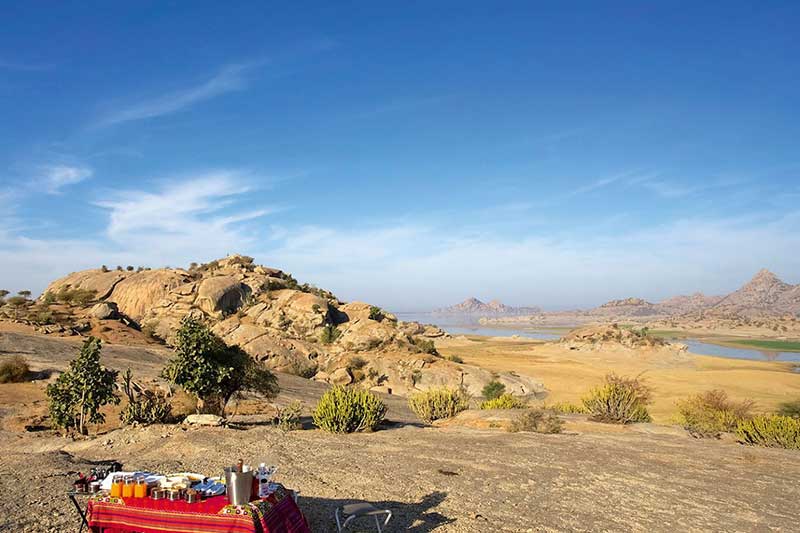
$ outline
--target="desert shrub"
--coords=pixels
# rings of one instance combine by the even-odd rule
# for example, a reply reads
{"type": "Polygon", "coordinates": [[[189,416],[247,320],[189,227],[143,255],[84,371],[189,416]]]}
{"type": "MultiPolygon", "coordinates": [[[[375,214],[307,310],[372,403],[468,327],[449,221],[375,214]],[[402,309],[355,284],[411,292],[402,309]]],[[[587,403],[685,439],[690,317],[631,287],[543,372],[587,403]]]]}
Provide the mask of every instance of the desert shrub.
{"type": "Polygon", "coordinates": [[[450,418],[469,407],[469,396],[464,389],[439,388],[413,394],[408,398],[408,404],[411,410],[424,422],[429,423],[435,420],[450,418]]]}
{"type": "Polygon", "coordinates": [[[483,397],[487,400],[492,400],[498,398],[504,394],[507,386],[496,380],[492,380],[483,387],[482,392],[483,397]]]}
{"type": "Polygon", "coordinates": [[[587,413],[586,408],[582,405],[580,405],[568,402],[558,402],[547,406],[547,408],[553,412],[560,414],[582,414],[587,413]]]}
{"type": "Polygon", "coordinates": [[[625,424],[640,422],[649,422],[651,418],[645,406],[650,403],[651,391],[639,378],[627,378],[618,376],[613,373],[606,376],[604,384],[590,391],[587,396],[583,399],[583,403],[592,420],[601,422],[625,424]]]}
{"type": "Polygon", "coordinates": [[[128,265],[126,268],[127,271],[129,272],[133,272],[135,269],[133,265],[128,265]]]}
{"type": "Polygon", "coordinates": [[[60,290],[56,296],[57,300],[63,303],[72,305],[85,306],[94,299],[96,295],[96,291],[85,289],[70,289],[65,287],[60,290]]]}
{"type": "Polygon", "coordinates": [[[274,425],[285,432],[300,429],[302,426],[301,420],[303,404],[299,401],[295,401],[285,407],[276,409],[276,416],[274,420],[274,425]]]}
{"type": "Polygon", "coordinates": [[[508,428],[508,432],[533,432],[551,434],[561,433],[563,430],[563,421],[555,415],[547,412],[542,409],[530,409],[523,412],[511,422],[508,428]]]}
{"type": "Polygon", "coordinates": [[[14,356],[0,364],[0,383],[16,383],[25,381],[30,369],[25,359],[20,356],[14,356]]]}
{"type": "Polygon", "coordinates": [[[77,358],[70,362],[69,369],[61,374],[54,383],[48,385],[46,392],[49,399],[49,411],[53,426],[68,429],[76,428],[80,434],[86,434],[88,423],[101,423],[105,421],[105,416],[99,409],[108,404],[118,404],[120,400],[113,390],[118,372],[100,366],[101,344],[99,339],[90,336],[84,343],[77,358]]]}
{"type": "Polygon", "coordinates": [[[448,360],[455,363],[464,363],[464,361],[460,356],[456,355],[450,355],[445,358],[448,360]]]}
{"type": "Polygon", "coordinates": [[[52,305],[52,304],[56,303],[57,299],[55,294],[51,291],[46,291],[42,296],[42,303],[46,306],[52,305]]]}
{"type": "Polygon", "coordinates": [[[721,390],[713,390],[692,396],[678,404],[681,423],[693,436],[718,438],[722,433],[735,431],[739,422],[750,418],[753,402],[749,400],[738,402],[729,399],[726,392],[721,390]]]}
{"type": "Polygon", "coordinates": [[[318,365],[314,362],[303,360],[293,360],[285,370],[285,372],[296,376],[308,379],[312,378],[318,371],[318,365]]]}
{"type": "Polygon", "coordinates": [[[350,388],[339,386],[334,386],[323,394],[316,406],[313,415],[314,423],[320,428],[333,433],[350,433],[358,431],[373,431],[383,420],[386,413],[386,406],[379,397],[365,389],[350,388]]]}
{"type": "Polygon", "coordinates": [[[433,340],[420,338],[413,338],[412,340],[413,344],[417,347],[418,351],[422,353],[426,353],[432,355],[438,355],[438,351],[436,350],[435,345],[433,340]]]}
{"type": "Polygon", "coordinates": [[[324,326],[320,339],[324,344],[331,344],[337,340],[341,335],[341,333],[336,325],[330,324],[324,326]]]}
{"type": "Polygon", "coordinates": [[[515,397],[509,393],[505,393],[498,397],[485,401],[480,404],[480,409],[484,410],[487,409],[519,409],[527,406],[527,402],[522,399],[515,397]]]}
{"type": "Polygon", "coordinates": [[[795,400],[793,401],[785,402],[779,407],[778,412],[779,415],[791,417],[796,418],[800,418],[800,400],[795,400]]]}
{"type": "Polygon", "coordinates": [[[381,321],[384,317],[383,311],[380,307],[376,306],[370,306],[369,319],[377,321],[381,321]]]}
{"type": "Polygon", "coordinates": [[[53,314],[51,311],[44,309],[38,309],[31,317],[29,314],[29,318],[34,322],[41,325],[53,324],[53,314]]]}
{"type": "Polygon", "coordinates": [[[764,415],[741,421],[738,425],[736,434],[744,444],[800,450],[800,419],[778,415],[764,415]]]}
{"type": "Polygon", "coordinates": [[[105,273],[109,272],[107,265],[102,265],[100,269],[101,271],[101,272],[105,273]]]}
{"type": "Polygon", "coordinates": [[[276,377],[266,367],[262,362],[256,361],[237,346],[228,346],[202,323],[190,317],[185,317],[176,335],[175,356],[162,371],[162,376],[196,398],[197,411],[201,412],[206,408],[206,404],[219,414],[224,416],[225,408],[230,400],[244,391],[259,393],[268,398],[274,397],[279,391],[276,377]]]}
{"type": "Polygon", "coordinates": [[[128,404],[123,408],[120,414],[120,419],[126,426],[136,423],[145,425],[168,422],[171,415],[171,405],[167,397],[163,392],[147,389],[139,391],[135,390],[131,370],[127,369],[123,377],[122,389],[128,400],[128,404]]]}

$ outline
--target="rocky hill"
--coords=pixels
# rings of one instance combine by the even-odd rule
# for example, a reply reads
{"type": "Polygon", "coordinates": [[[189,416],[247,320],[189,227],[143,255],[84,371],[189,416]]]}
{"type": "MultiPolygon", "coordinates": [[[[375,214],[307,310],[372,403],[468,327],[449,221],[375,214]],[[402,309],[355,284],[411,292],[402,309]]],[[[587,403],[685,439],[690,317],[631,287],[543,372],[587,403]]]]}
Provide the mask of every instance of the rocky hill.
{"type": "Polygon", "coordinates": [[[751,317],[769,315],[800,315],[800,285],[791,285],[782,281],[773,273],[763,268],[747,283],[736,291],[726,296],[707,311],[714,315],[734,315],[751,317]]]}
{"type": "MultiPolygon", "coordinates": [[[[375,306],[360,302],[343,302],[327,291],[299,283],[290,275],[277,269],[256,265],[250,257],[235,255],[185,270],[170,268],[134,271],[96,269],[72,273],[51,283],[35,305],[37,309],[58,307],[60,321],[72,320],[82,325],[78,327],[52,326],[53,331],[105,333],[118,330],[123,324],[136,331],[169,344],[184,317],[191,316],[206,322],[226,343],[238,346],[276,370],[330,383],[345,384],[356,383],[373,389],[402,394],[437,386],[464,386],[475,394],[492,378],[492,374],[482,369],[445,360],[436,353],[434,340],[446,334],[439,328],[414,322],[399,322],[395,316],[375,306]],[[50,302],[66,301],[74,293],[90,293],[93,297],[83,305],[53,306],[50,302]]],[[[504,374],[498,377],[512,391],[522,394],[542,392],[543,386],[527,378],[504,374]]],[[[39,331],[50,331],[51,326],[42,326],[39,331]]]]}
{"type": "Polygon", "coordinates": [[[460,303],[447,307],[434,310],[433,314],[450,315],[469,315],[492,316],[515,315],[522,315],[540,312],[542,309],[535,307],[514,307],[506,305],[497,300],[493,300],[487,303],[485,303],[475,297],[471,297],[460,303]]]}

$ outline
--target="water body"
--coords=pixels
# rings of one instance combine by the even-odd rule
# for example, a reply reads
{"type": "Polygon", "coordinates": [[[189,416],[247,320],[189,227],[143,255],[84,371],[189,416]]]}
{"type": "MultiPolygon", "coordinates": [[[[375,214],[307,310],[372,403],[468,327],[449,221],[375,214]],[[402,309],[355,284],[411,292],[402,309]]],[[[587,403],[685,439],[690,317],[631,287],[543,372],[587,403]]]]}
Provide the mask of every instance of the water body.
{"type": "MultiPolygon", "coordinates": [[[[545,329],[525,328],[492,328],[481,325],[476,317],[441,315],[429,313],[397,313],[398,319],[406,321],[415,321],[437,325],[452,335],[474,335],[508,337],[515,335],[523,337],[544,340],[556,340],[561,336],[545,329]]],[[[695,354],[747,360],[766,361],[800,362],[800,352],[769,351],[749,348],[737,348],[724,346],[689,338],[690,339],[672,339],[673,341],[686,344],[690,352],[695,354]]]]}

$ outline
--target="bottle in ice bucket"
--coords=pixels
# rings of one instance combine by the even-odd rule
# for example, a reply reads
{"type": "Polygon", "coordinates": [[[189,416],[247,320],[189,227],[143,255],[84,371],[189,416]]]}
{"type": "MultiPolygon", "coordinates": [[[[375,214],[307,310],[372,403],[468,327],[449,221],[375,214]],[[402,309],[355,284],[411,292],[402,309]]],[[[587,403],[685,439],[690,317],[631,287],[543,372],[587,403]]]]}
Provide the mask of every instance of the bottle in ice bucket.
{"type": "Polygon", "coordinates": [[[134,497],[139,498],[146,498],[148,490],[148,485],[144,477],[140,477],[137,481],[134,490],[134,497]]]}
{"type": "Polygon", "coordinates": [[[113,475],[110,495],[113,497],[122,497],[123,487],[124,481],[122,475],[113,475]]]}
{"type": "Polygon", "coordinates": [[[122,498],[130,498],[134,497],[134,481],[132,477],[126,477],[122,490],[122,498]]]}

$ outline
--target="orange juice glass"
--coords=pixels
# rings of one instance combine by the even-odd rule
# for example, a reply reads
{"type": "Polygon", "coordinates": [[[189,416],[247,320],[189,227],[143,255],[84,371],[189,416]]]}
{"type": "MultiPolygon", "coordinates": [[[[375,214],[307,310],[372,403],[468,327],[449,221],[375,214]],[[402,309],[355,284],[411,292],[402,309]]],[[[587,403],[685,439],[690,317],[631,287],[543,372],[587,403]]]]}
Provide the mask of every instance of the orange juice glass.
{"type": "Polygon", "coordinates": [[[132,478],[127,478],[122,488],[122,498],[130,498],[134,497],[134,482],[132,478]]]}
{"type": "Polygon", "coordinates": [[[134,497],[139,498],[143,498],[147,496],[147,492],[148,486],[144,479],[138,479],[134,489],[134,497]]]}
{"type": "Polygon", "coordinates": [[[122,497],[123,487],[124,482],[122,476],[114,476],[112,480],[111,490],[110,495],[113,497],[122,497]]]}

